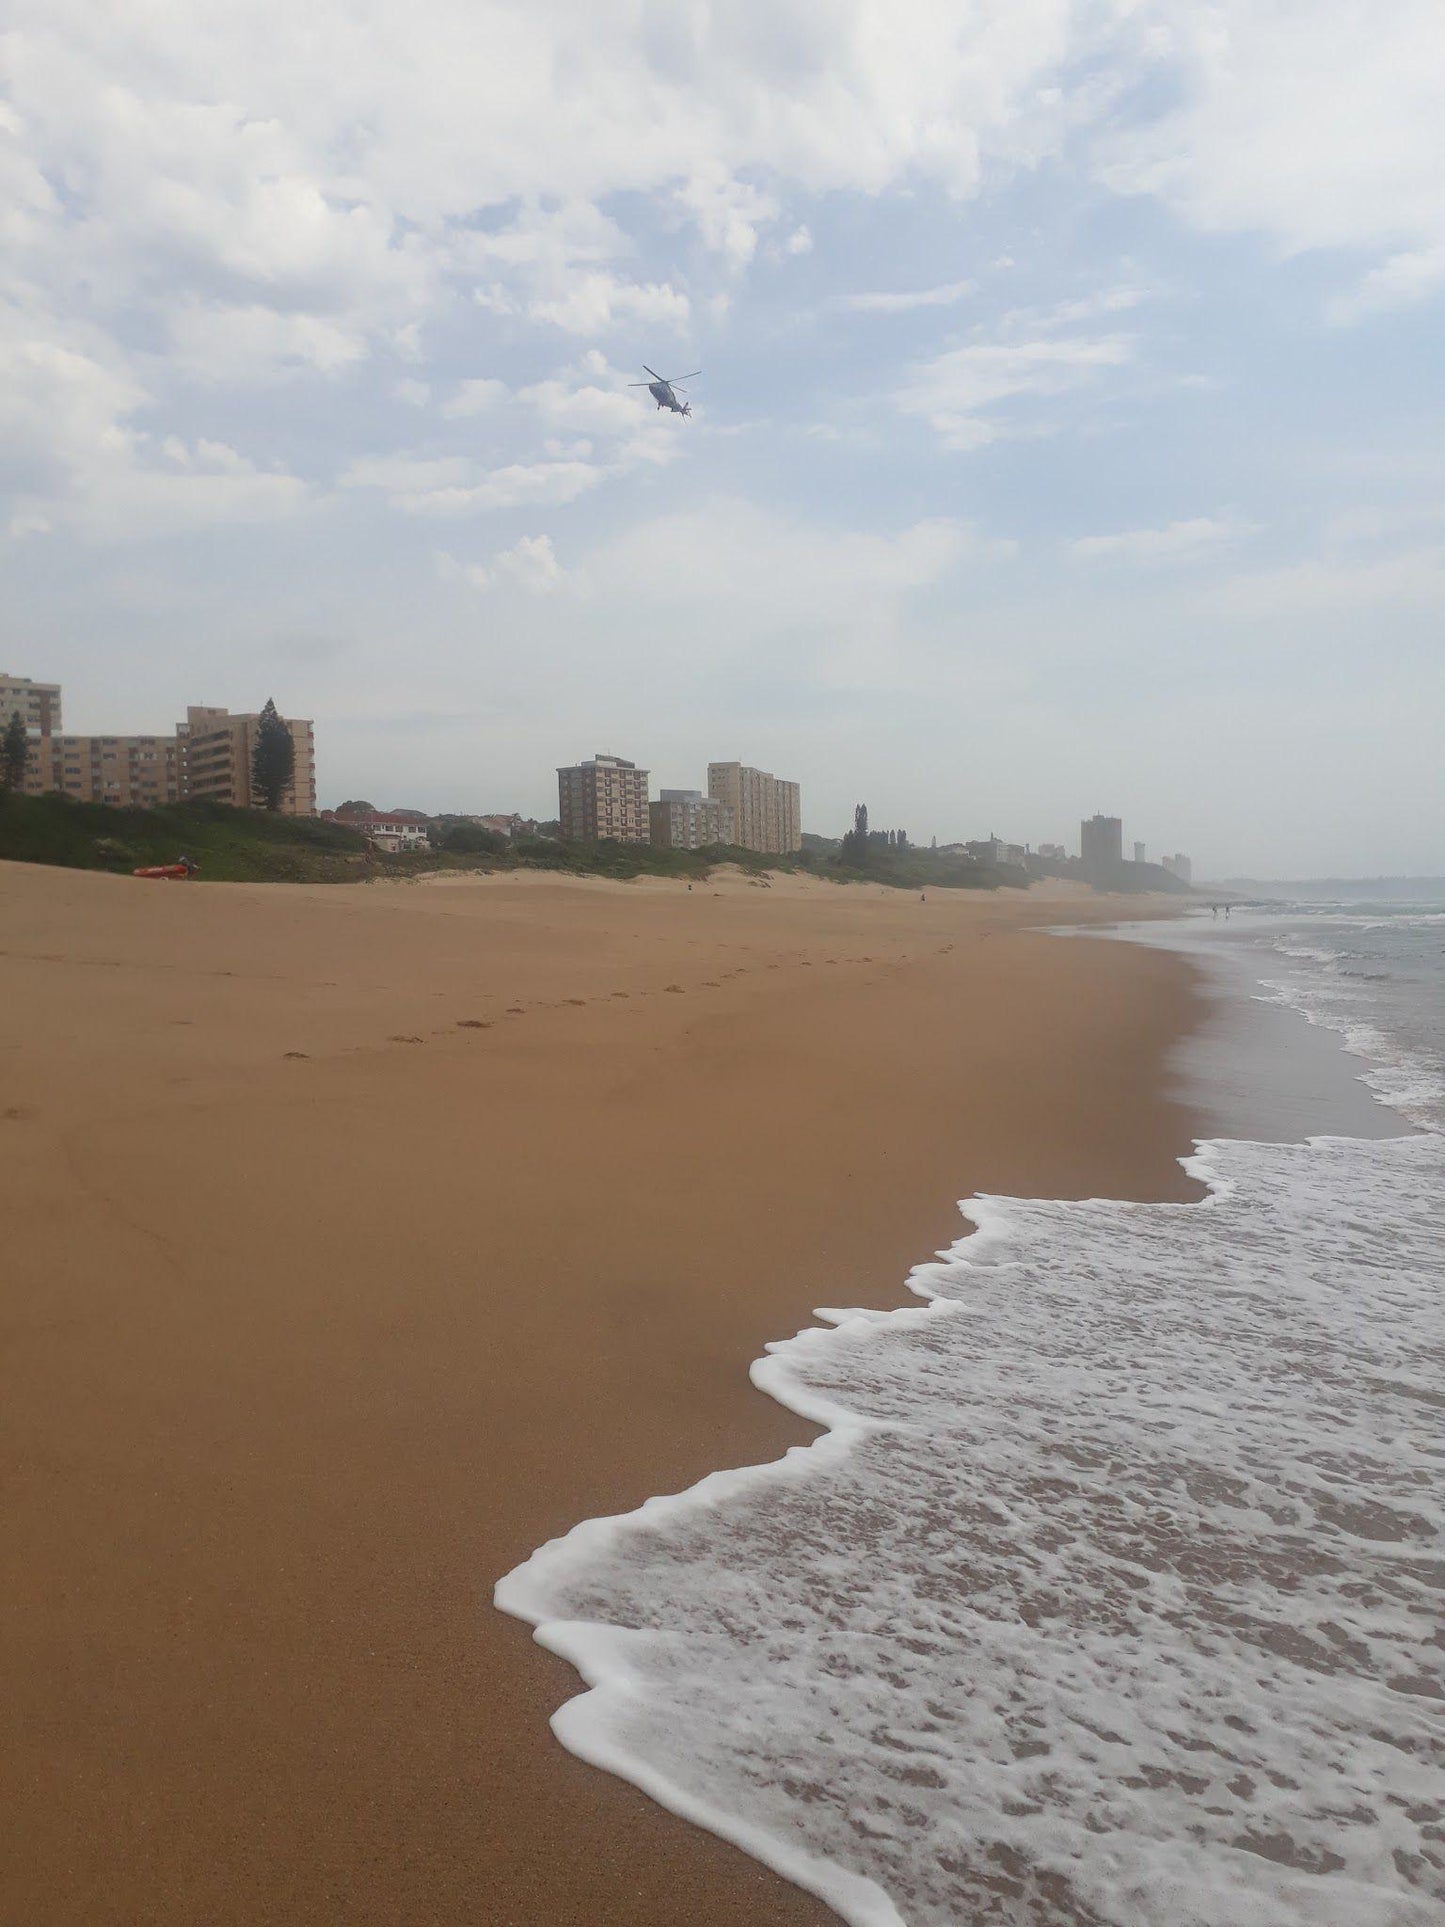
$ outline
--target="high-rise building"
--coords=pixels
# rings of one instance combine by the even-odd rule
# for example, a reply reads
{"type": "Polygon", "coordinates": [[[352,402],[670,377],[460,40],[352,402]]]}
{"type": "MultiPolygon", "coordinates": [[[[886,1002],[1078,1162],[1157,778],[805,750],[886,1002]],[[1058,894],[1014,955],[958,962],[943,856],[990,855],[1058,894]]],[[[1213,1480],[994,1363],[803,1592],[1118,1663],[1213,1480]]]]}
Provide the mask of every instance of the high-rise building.
{"type": "Polygon", "coordinates": [[[1192,882],[1192,861],[1186,854],[1177,853],[1162,857],[1162,867],[1181,881],[1187,884],[1192,882]]]}
{"type": "Polygon", "coordinates": [[[1081,822],[1080,843],[1081,867],[1086,878],[1101,877],[1107,879],[1122,865],[1122,819],[1097,815],[1081,822]]]}
{"type": "Polygon", "coordinates": [[[178,747],[176,736],[47,735],[32,742],[25,787],[28,794],[59,792],[79,801],[122,807],[156,807],[179,798],[178,747]]]}
{"type": "Polygon", "coordinates": [[[1134,841],[1133,846],[1133,862],[1138,865],[1143,865],[1146,860],[1146,844],[1141,841],[1134,841]]]}
{"type": "MultiPolygon", "coordinates": [[[[225,709],[191,707],[186,722],[167,735],[60,735],[61,687],[8,676],[0,679],[0,723],[17,709],[25,716],[32,740],[25,787],[29,794],[59,792],[79,800],[119,806],[151,807],[193,796],[241,807],[252,806],[251,765],[260,718],[257,714],[233,715],[225,709]]],[[[284,814],[316,814],[314,736],[312,722],[286,719],[295,747],[295,776],[280,805],[284,814]]]]}
{"type": "Polygon", "coordinates": [[[713,762],[708,765],[708,794],[729,805],[733,811],[736,843],[743,848],[767,854],[788,854],[802,847],[800,785],[737,762],[713,762]]]}
{"type": "Polygon", "coordinates": [[[559,816],[563,839],[584,841],[611,840],[632,843],[649,843],[651,835],[648,801],[649,771],[610,753],[598,753],[594,758],[575,766],[558,766],[559,816]]]}
{"type": "Polygon", "coordinates": [[[649,807],[651,841],[657,848],[698,849],[736,843],[734,814],[730,805],[696,790],[663,789],[649,807]]]}
{"type": "MultiPolygon", "coordinates": [[[[260,720],[259,713],[233,714],[224,708],[189,706],[185,723],[177,726],[180,792],[184,798],[210,800],[242,808],[254,805],[251,773],[260,720]]],[[[314,731],[312,721],[285,719],[295,750],[294,777],[281,799],[280,812],[296,816],[316,815],[314,731]]]]}
{"type": "Polygon", "coordinates": [[[30,679],[0,672],[0,731],[4,728],[15,713],[21,714],[30,737],[47,737],[61,728],[61,686],[35,682],[30,679]]]}

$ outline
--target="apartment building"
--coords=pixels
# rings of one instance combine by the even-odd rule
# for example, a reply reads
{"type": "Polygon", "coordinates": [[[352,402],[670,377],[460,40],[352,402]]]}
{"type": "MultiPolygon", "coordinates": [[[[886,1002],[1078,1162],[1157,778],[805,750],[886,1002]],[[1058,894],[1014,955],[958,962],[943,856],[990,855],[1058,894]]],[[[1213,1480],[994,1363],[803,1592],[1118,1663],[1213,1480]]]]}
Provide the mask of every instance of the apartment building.
{"type": "Polygon", "coordinates": [[[649,810],[652,842],[656,848],[699,849],[736,843],[734,812],[730,805],[696,790],[662,789],[659,800],[651,802],[649,810]]]}
{"type": "Polygon", "coordinates": [[[32,795],[59,792],[79,801],[121,807],[155,807],[176,800],[179,794],[178,747],[176,736],[42,735],[31,743],[24,791],[32,795]]]}
{"type": "MultiPolygon", "coordinates": [[[[240,807],[253,805],[251,770],[260,721],[259,713],[234,714],[223,708],[189,706],[185,723],[177,726],[180,792],[184,798],[209,800],[240,807]]],[[[285,719],[295,750],[295,774],[280,803],[281,813],[298,816],[316,815],[314,727],[310,720],[285,719]]]]}
{"type": "Polygon", "coordinates": [[[735,826],[735,842],[741,847],[768,854],[788,854],[802,847],[800,785],[738,762],[717,762],[708,765],[708,794],[732,808],[735,826]]]}
{"type": "Polygon", "coordinates": [[[1122,819],[1097,815],[1081,822],[1080,835],[1081,868],[1086,878],[1112,879],[1122,864],[1122,819]]]}
{"type": "Polygon", "coordinates": [[[601,753],[577,766],[558,766],[559,817],[563,839],[585,841],[608,840],[647,844],[651,839],[649,808],[649,771],[611,753],[601,753]]]}
{"type": "Polygon", "coordinates": [[[15,713],[21,714],[30,737],[47,737],[61,728],[61,686],[35,682],[30,679],[0,672],[0,731],[4,728],[15,713]]]}
{"type": "MultiPolygon", "coordinates": [[[[168,735],[61,735],[61,687],[7,675],[0,678],[0,727],[17,711],[24,716],[32,740],[24,790],[29,794],[58,792],[84,802],[149,807],[191,797],[201,797],[241,807],[253,805],[250,774],[260,715],[233,715],[223,708],[190,707],[186,721],[168,735]]],[[[314,731],[311,721],[285,719],[296,749],[294,779],[280,806],[289,815],[316,815],[314,731]]]]}

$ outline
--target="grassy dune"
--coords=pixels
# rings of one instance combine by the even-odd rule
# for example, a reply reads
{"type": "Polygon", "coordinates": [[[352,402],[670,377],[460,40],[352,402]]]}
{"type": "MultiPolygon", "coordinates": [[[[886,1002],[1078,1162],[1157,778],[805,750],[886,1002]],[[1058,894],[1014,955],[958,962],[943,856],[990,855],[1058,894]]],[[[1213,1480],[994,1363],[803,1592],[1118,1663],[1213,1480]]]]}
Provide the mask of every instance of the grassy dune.
{"type": "Polygon", "coordinates": [[[864,869],[844,868],[832,854],[810,849],[786,859],[731,847],[689,852],[614,843],[578,843],[530,838],[492,850],[446,850],[390,855],[372,850],[359,832],[345,825],[202,802],[179,803],[152,810],[81,803],[60,795],[0,797],[0,859],[126,873],[136,868],[191,857],[206,881],[353,882],[439,870],[535,868],[624,879],[646,874],[701,881],[718,863],[731,863],[755,874],[804,872],[845,882],[875,882],[904,889],[1025,887],[1025,873],[920,849],[879,853],[864,869]]]}

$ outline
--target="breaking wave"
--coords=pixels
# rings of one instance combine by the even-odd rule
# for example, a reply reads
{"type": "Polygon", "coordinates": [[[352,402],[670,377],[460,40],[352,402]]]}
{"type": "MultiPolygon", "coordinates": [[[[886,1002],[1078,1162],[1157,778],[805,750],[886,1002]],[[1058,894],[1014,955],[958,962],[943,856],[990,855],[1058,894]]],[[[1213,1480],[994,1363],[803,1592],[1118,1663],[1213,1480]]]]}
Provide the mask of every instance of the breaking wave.
{"type": "Polygon", "coordinates": [[[576,1528],[501,1581],[496,1600],[578,1668],[591,1687],[554,1720],[564,1744],[751,1851],[861,1925],[1157,1923],[1159,1927],[1438,1927],[1445,1901],[1445,1656],[1437,1634],[1445,1613],[1445,1332],[1440,1204],[1445,1192],[1445,1139],[1429,1134],[1371,1142],[1328,1137],[1288,1146],[1212,1140],[1188,1163],[1210,1195],[1190,1205],[976,1199],[963,1208],[978,1230],[909,1280],[925,1304],[893,1313],[831,1313],[753,1367],[757,1384],[830,1432],[775,1464],[715,1475],[684,1494],[576,1528]]]}

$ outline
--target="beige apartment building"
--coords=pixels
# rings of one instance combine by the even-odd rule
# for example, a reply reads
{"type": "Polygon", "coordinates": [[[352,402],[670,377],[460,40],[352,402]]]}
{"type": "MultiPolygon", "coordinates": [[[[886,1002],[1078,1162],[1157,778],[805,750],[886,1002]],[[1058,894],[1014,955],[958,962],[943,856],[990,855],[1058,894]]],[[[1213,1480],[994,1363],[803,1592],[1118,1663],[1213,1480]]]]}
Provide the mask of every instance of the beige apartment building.
{"type": "MultiPolygon", "coordinates": [[[[61,687],[8,676],[0,678],[0,727],[16,709],[25,716],[32,740],[24,790],[30,795],[59,792],[80,801],[123,807],[151,807],[192,797],[202,797],[239,807],[252,806],[250,772],[260,715],[233,715],[223,708],[191,707],[184,722],[168,735],[60,735],[61,687]]],[[[294,781],[280,804],[284,814],[316,815],[314,729],[311,721],[285,719],[296,749],[294,781]]]]}
{"type": "Polygon", "coordinates": [[[800,787],[796,782],[776,778],[770,773],[733,761],[708,765],[708,794],[732,808],[738,846],[763,853],[785,855],[802,848],[800,787]]]}
{"type": "Polygon", "coordinates": [[[650,804],[651,841],[655,847],[677,849],[700,849],[736,843],[735,817],[730,805],[696,790],[662,789],[659,799],[650,804]]]}
{"type": "Polygon", "coordinates": [[[8,724],[11,716],[18,712],[23,718],[29,735],[43,738],[61,729],[61,686],[34,682],[30,679],[0,672],[0,731],[8,724]]]}
{"type": "MultiPolygon", "coordinates": [[[[181,793],[185,798],[210,800],[239,807],[252,806],[251,768],[260,722],[259,713],[233,714],[224,708],[189,706],[185,723],[178,726],[181,793]]],[[[298,816],[316,815],[314,728],[312,721],[285,719],[295,750],[294,780],[282,797],[280,813],[298,816]]]]}
{"type": "Polygon", "coordinates": [[[154,807],[177,800],[180,793],[178,777],[178,744],[175,736],[109,736],[49,735],[32,742],[25,786],[27,794],[59,792],[80,801],[120,807],[154,807]]]}
{"type": "Polygon", "coordinates": [[[644,844],[651,840],[649,809],[649,771],[610,753],[598,753],[594,758],[574,766],[558,766],[559,818],[563,839],[583,841],[610,840],[644,844]]]}

